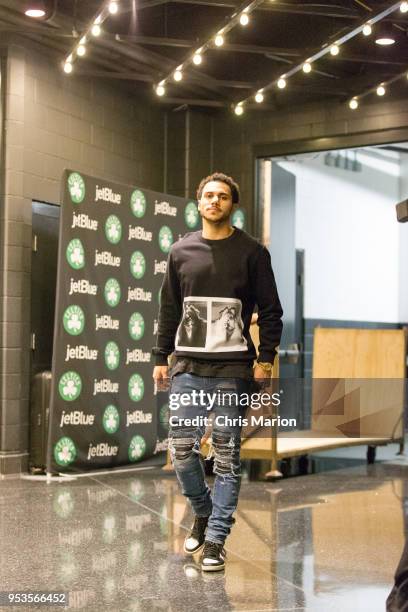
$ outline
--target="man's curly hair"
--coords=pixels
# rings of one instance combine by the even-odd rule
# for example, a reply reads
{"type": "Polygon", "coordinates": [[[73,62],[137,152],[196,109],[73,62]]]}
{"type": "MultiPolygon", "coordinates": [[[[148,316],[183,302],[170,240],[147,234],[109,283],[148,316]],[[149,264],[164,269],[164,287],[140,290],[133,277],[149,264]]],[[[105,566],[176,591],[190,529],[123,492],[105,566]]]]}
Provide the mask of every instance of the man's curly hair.
{"type": "Polygon", "coordinates": [[[214,173],[202,179],[198,187],[197,192],[197,200],[200,200],[202,196],[202,192],[206,184],[212,181],[218,181],[222,182],[226,184],[230,187],[232,198],[232,204],[238,204],[239,202],[240,194],[239,185],[235,182],[233,178],[223,173],[219,172],[214,172],[214,173]]]}

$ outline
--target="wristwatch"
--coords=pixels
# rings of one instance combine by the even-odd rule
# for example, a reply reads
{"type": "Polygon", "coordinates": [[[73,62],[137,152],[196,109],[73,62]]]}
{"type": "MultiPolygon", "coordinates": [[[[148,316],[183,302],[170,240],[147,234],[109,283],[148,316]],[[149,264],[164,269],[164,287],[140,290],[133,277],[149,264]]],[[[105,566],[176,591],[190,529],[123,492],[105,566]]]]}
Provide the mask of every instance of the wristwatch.
{"type": "Polygon", "coordinates": [[[266,373],[271,374],[273,369],[273,364],[269,362],[256,362],[256,365],[260,366],[266,373]]]}

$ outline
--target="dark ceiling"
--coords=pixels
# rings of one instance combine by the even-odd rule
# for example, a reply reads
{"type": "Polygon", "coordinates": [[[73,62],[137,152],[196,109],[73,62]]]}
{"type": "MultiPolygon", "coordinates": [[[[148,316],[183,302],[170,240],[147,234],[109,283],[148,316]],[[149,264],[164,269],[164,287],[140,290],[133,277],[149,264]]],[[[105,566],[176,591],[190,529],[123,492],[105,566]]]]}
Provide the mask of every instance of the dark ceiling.
{"type": "MultiPolygon", "coordinates": [[[[136,90],[156,103],[177,105],[187,104],[211,107],[227,107],[249,96],[320,49],[394,3],[370,0],[338,0],[322,2],[288,0],[284,2],[265,0],[252,14],[247,27],[237,25],[226,35],[224,47],[206,50],[201,67],[190,65],[183,73],[183,80],[179,83],[169,80],[164,98],[157,98],[152,86],[166,77],[198,47],[224,26],[237,8],[247,6],[232,0],[119,0],[120,12],[103,22],[103,34],[88,45],[86,57],[75,61],[73,74],[79,74],[126,81],[136,90]]],[[[325,99],[345,101],[403,72],[408,66],[408,13],[403,14],[398,10],[375,26],[372,36],[358,35],[343,45],[337,57],[327,56],[317,61],[308,76],[301,71],[290,78],[284,91],[274,87],[265,95],[265,104],[253,106],[269,109],[325,99]],[[396,43],[390,47],[380,47],[375,44],[374,32],[381,27],[389,27],[396,37],[396,43]]],[[[63,62],[105,3],[101,0],[48,0],[48,20],[38,23],[24,15],[24,0],[0,0],[0,40],[3,32],[11,32],[31,38],[53,50],[56,63],[63,62]]],[[[408,86],[405,78],[391,87],[401,95],[408,86]]]]}

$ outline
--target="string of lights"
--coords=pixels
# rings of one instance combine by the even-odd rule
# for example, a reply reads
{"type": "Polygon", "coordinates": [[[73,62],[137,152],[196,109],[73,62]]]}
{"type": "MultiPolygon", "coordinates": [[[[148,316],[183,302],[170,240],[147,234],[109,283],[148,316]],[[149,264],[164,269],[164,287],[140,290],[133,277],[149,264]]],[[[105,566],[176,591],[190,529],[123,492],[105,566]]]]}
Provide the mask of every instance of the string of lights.
{"type": "Polygon", "coordinates": [[[388,87],[395,82],[404,79],[408,79],[408,72],[406,69],[405,71],[385,81],[384,81],[360,94],[357,95],[350,99],[348,103],[350,110],[356,110],[359,106],[359,102],[366,97],[374,93],[381,97],[386,95],[388,87]]]}
{"type": "MultiPolygon", "coordinates": [[[[234,111],[237,116],[243,115],[246,104],[253,100],[259,104],[264,101],[266,92],[276,86],[280,89],[284,89],[287,85],[288,79],[297,73],[302,71],[306,74],[312,72],[315,62],[329,54],[334,57],[340,54],[342,45],[360,34],[370,36],[373,30],[373,26],[389,15],[398,10],[402,13],[408,13],[408,2],[399,0],[362,23],[358,26],[337,39],[333,39],[325,44],[315,53],[294,66],[286,72],[268,83],[254,93],[234,105],[234,111]]],[[[244,27],[248,25],[251,13],[262,4],[265,0],[254,0],[249,3],[245,2],[228,17],[228,22],[220,28],[207,40],[200,45],[180,64],[158,83],[153,86],[158,96],[164,96],[166,92],[166,84],[173,81],[177,83],[183,79],[183,72],[190,65],[201,66],[204,54],[208,49],[221,48],[224,44],[226,35],[237,25],[244,27]]],[[[103,22],[109,17],[118,13],[120,0],[106,0],[97,14],[70,53],[63,61],[63,69],[66,74],[71,74],[73,70],[73,64],[79,58],[85,56],[87,43],[93,38],[101,35],[103,22]]],[[[357,109],[361,100],[375,92],[379,96],[385,95],[389,85],[403,78],[408,78],[408,73],[405,71],[351,98],[348,102],[349,108],[353,110],[357,109]]]]}
{"type": "MultiPolygon", "coordinates": [[[[372,32],[374,25],[395,11],[399,10],[403,13],[408,13],[408,2],[404,1],[399,1],[394,3],[386,9],[380,12],[341,37],[326,44],[317,52],[292,68],[288,71],[272,81],[235,105],[234,110],[235,114],[239,116],[244,113],[244,105],[251,100],[254,99],[256,103],[263,103],[265,92],[275,86],[282,90],[286,87],[288,78],[301,71],[308,74],[312,71],[313,64],[318,60],[329,54],[333,56],[339,55],[342,45],[361,33],[365,36],[369,36],[372,32]]],[[[376,90],[378,95],[384,95],[385,91],[385,84],[383,83],[377,87],[370,90],[359,96],[354,97],[350,100],[349,105],[352,110],[358,108],[358,99],[376,90]]],[[[401,78],[401,74],[390,81],[401,78]]]]}
{"type": "Polygon", "coordinates": [[[183,70],[191,64],[198,66],[202,64],[204,53],[209,49],[214,47],[219,48],[223,46],[226,34],[239,24],[243,27],[247,26],[250,20],[250,14],[265,0],[254,0],[251,2],[242,4],[230,17],[227,24],[218,30],[205,42],[199,46],[173,71],[164,78],[157,84],[153,85],[158,96],[164,96],[166,91],[164,86],[171,81],[180,82],[183,78],[183,70]]]}
{"type": "Polygon", "coordinates": [[[63,69],[66,74],[71,74],[73,70],[73,64],[77,58],[85,56],[86,52],[86,43],[94,37],[100,36],[102,32],[102,24],[109,16],[116,15],[119,10],[119,0],[106,0],[100,10],[90,24],[88,28],[82,36],[69,55],[67,56],[63,62],[63,69]]]}

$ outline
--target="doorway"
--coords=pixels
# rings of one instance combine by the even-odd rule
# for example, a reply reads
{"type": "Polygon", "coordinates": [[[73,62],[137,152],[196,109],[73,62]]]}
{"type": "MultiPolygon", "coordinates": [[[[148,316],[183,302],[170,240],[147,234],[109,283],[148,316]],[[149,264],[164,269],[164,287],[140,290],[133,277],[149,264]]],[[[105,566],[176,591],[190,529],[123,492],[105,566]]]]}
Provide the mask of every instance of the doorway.
{"type": "Polygon", "coordinates": [[[39,372],[46,370],[51,370],[53,346],[54,323],[58,254],[60,207],[56,205],[32,201],[32,254],[31,277],[31,379],[39,372]]]}

